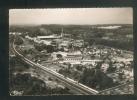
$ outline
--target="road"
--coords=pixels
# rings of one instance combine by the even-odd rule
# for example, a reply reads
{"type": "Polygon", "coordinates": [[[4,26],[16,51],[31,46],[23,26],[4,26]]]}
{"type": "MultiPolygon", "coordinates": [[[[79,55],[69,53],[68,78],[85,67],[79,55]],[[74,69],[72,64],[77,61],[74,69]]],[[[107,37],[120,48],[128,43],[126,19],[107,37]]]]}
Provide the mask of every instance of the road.
{"type": "Polygon", "coordinates": [[[123,86],[123,88],[127,85],[132,84],[132,82],[127,82],[125,83],[124,83],[114,87],[103,90],[99,92],[100,94],[108,91],[115,91],[115,89],[122,88],[123,86]]]}
{"type": "Polygon", "coordinates": [[[14,38],[14,41],[12,45],[13,45],[12,48],[15,53],[15,55],[19,57],[20,59],[24,61],[31,66],[35,67],[33,68],[38,68],[51,75],[56,78],[69,87],[69,88],[74,89],[74,90],[79,92],[79,94],[89,95],[93,95],[94,93],[94,95],[99,93],[99,92],[82,84],[77,82],[78,81],[75,81],[67,77],[65,77],[62,75],[48,68],[46,68],[46,67],[32,61],[26,58],[16,50],[15,43],[14,45],[15,40],[14,38]]]}

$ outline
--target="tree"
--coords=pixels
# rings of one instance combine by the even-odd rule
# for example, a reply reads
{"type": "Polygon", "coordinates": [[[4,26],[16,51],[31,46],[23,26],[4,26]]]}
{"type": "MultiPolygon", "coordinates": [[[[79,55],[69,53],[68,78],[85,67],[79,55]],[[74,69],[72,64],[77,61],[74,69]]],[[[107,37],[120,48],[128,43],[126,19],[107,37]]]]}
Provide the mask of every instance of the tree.
{"type": "Polygon", "coordinates": [[[62,55],[60,54],[55,55],[58,57],[56,58],[62,58],[62,55]]]}
{"type": "Polygon", "coordinates": [[[54,47],[51,45],[47,45],[46,48],[48,53],[50,53],[54,52],[54,47]]]}
{"type": "Polygon", "coordinates": [[[39,51],[43,51],[41,50],[47,49],[47,45],[43,44],[34,44],[34,47],[39,51]]]}
{"type": "Polygon", "coordinates": [[[84,71],[82,76],[81,77],[80,82],[88,86],[96,89],[96,87],[99,87],[99,89],[102,89],[113,86],[113,80],[104,73],[100,71],[102,70],[98,69],[94,69],[96,68],[88,69],[86,68],[84,71]]]}
{"type": "Polygon", "coordinates": [[[77,70],[82,71],[83,67],[82,65],[77,65],[76,68],[77,70]]]}
{"type": "Polygon", "coordinates": [[[23,40],[19,37],[16,37],[15,44],[19,45],[23,44],[23,40]]]}

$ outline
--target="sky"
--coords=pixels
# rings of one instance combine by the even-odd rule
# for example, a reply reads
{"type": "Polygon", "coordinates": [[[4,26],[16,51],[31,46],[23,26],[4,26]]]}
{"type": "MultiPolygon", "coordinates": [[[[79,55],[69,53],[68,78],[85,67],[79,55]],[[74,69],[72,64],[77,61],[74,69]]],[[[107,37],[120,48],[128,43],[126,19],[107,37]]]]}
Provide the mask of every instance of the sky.
{"type": "Polygon", "coordinates": [[[133,24],[133,9],[131,8],[54,8],[50,9],[10,9],[9,12],[9,25],[16,25],[33,24],[37,25],[42,24],[75,24],[82,25],[86,24],[90,25],[101,24],[133,24]]]}

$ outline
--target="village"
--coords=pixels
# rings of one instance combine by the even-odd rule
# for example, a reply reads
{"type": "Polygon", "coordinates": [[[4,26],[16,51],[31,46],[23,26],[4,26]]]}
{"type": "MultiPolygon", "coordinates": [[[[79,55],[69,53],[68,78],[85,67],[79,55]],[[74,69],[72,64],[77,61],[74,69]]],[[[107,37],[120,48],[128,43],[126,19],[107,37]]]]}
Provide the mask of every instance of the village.
{"type": "MultiPolygon", "coordinates": [[[[19,45],[19,47],[24,55],[31,60],[37,63],[47,67],[59,73],[64,75],[64,77],[68,77],[78,82],[78,83],[82,83],[90,87],[100,91],[105,89],[114,87],[115,86],[123,84],[126,82],[133,82],[133,53],[129,51],[114,48],[101,45],[97,44],[90,45],[82,39],[76,39],[78,40],[72,39],[70,35],[66,34],[65,33],[61,27],[61,31],[60,35],[54,34],[45,36],[41,36],[31,37],[27,35],[20,38],[24,41],[28,41],[27,46],[25,43],[19,45]],[[92,82],[90,83],[84,82],[84,79],[82,79],[83,74],[85,70],[95,70],[94,75],[96,75],[96,73],[104,73],[101,75],[105,75],[106,79],[101,79],[105,82],[103,86],[100,82],[92,82]],[[28,53],[24,51],[27,51],[31,49],[33,51],[28,53]],[[38,50],[40,52],[34,52],[34,51],[38,50]],[[107,82],[111,82],[109,86],[107,82]]],[[[10,33],[13,34],[17,34],[21,37],[21,33],[10,33]]]]}

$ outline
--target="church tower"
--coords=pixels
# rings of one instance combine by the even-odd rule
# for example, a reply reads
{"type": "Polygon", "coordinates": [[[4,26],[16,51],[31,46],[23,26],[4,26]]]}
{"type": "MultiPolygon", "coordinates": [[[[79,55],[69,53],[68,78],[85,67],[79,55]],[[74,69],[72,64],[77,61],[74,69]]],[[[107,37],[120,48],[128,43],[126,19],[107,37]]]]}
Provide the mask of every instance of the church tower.
{"type": "Polygon", "coordinates": [[[62,39],[64,35],[63,29],[62,27],[61,34],[62,39]]]}

